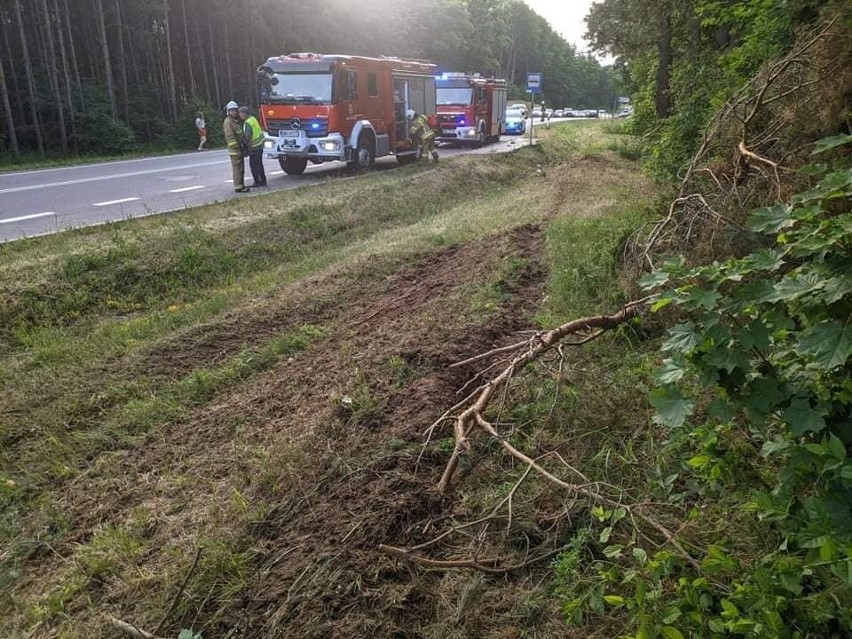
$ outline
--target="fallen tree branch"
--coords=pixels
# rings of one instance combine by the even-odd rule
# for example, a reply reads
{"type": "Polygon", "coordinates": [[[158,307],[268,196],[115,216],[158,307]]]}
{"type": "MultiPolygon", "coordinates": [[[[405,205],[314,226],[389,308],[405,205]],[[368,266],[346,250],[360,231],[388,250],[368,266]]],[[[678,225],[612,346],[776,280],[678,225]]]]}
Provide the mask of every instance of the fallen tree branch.
{"type": "MultiPolygon", "coordinates": [[[[475,427],[478,418],[487,408],[495,393],[506,385],[516,371],[521,369],[569,336],[588,331],[596,331],[586,340],[598,337],[600,332],[610,330],[623,324],[639,314],[646,305],[648,298],[627,303],[619,312],[612,315],[601,315],[574,320],[552,330],[537,334],[522,345],[515,345],[517,350],[525,349],[523,353],[518,354],[496,377],[476,390],[465,400],[456,405],[457,410],[467,406],[463,412],[456,417],[454,427],[456,442],[453,452],[438,486],[439,492],[446,492],[451,484],[460,457],[467,448],[468,433],[475,427]]],[[[446,412],[438,422],[450,418],[446,412]]]]}
{"type": "Polygon", "coordinates": [[[134,625],[111,616],[108,616],[107,619],[110,625],[126,635],[135,639],[165,639],[154,634],[140,629],[135,626],[134,625]]]}
{"type": "Polygon", "coordinates": [[[492,558],[481,560],[470,559],[452,560],[436,560],[420,556],[401,548],[381,544],[378,549],[382,553],[407,561],[426,568],[443,570],[466,569],[475,570],[489,574],[500,575],[522,569],[551,557],[565,549],[560,548],[521,563],[507,566],[499,566],[501,558],[492,558]]]}

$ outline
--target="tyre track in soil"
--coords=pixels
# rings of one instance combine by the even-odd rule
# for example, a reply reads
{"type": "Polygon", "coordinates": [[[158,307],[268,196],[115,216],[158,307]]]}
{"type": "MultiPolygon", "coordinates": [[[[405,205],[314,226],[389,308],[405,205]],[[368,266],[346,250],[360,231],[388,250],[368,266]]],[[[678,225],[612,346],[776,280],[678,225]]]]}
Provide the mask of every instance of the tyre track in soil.
{"type": "MultiPolygon", "coordinates": [[[[146,533],[151,547],[186,546],[194,535],[212,534],[220,504],[227,503],[237,486],[248,501],[268,504],[270,513],[246,531],[262,556],[245,597],[228,605],[217,630],[238,627],[250,637],[354,637],[368,631],[377,636],[421,637],[413,628],[435,611],[428,578],[413,579],[407,568],[375,552],[379,542],[401,545],[418,541],[432,516],[445,515],[445,503],[431,492],[443,467],[445,454],[427,452],[415,477],[413,454],[404,452],[379,455],[392,438],[411,444],[420,443],[424,429],[448,406],[457,402],[456,390],[465,380],[464,373],[446,368],[451,363],[505,342],[513,333],[531,326],[547,273],[542,262],[543,239],[537,226],[521,226],[512,231],[426,255],[394,275],[358,283],[341,276],[307,281],[303,286],[328,293],[307,309],[264,307],[257,315],[240,314],[217,326],[200,327],[150,355],[147,366],[186,371],[304,323],[327,327],[329,335],[261,376],[219,396],[184,422],[170,426],[136,449],[120,452],[112,462],[71,482],[58,499],[77,531],[63,546],[84,542],[99,526],[122,521],[133,508],[150,511],[152,523],[146,533]],[[464,286],[481,284],[511,255],[526,260],[518,278],[506,284],[506,303],[486,320],[470,316],[464,286]],[[298,449],[311,460],[295,472],[285,472],[273,488],[256,478],[257,467],[237,453],[261,446],[270,451],[298,449]],[[367,381],[379,407],[354,428],[350,416],[330,399],[351,389],[357,370],[367,381]],[[387,361],[395,354],[419,372],[406,388],[398,388],[387,373],[387,361]],[[194,479],[178,496],[163,485],[166,477],[177,475],[194,479]],[[341,459],[368,467],[340,473],[341,459]],[[364,586],[356,593],[347,585],[357,581],[364,586]],[[241,423],[238,443],[234,421],[241,423]]],[[[131,619],[138,604],[119,583],[113,583],[102,596],[124,608],[131,619]]],[[[144,560],[153,575],[169,553],[155,552],[144,560]]]]}

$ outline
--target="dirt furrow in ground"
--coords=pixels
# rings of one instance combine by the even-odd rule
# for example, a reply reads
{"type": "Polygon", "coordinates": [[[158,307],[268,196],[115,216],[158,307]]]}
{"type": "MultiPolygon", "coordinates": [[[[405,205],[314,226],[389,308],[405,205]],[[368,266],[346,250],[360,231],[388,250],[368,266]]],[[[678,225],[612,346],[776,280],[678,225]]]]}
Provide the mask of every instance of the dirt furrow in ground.
{"type": "MultiPolygon", "coordinates": [[[[528,226],[427,255],[391,275],[355,279],[335,277],[304,284],[315,292],[313,305],[264,305],[237,315],[222,324],[188,332],[150,356],[149,364],[189,371],[244,346],[263,342],[292,326],[308,322],[326,327],[327,336],[259,378],[220,396],[186,420],[150,436],[143,446],[107,455],[56,495],[53,503],[73,525],[55,553],[70,554],[108,527],[136,527],[145,550],[115,575],[100,575],[83,586],[69,609],[83,623],[92,622],[88,601],[98,601],[99,607],[144,622],[150,613],[133,592],[162,586],[163,575],[174,571],[174,557],[187,557],[197,543],[237,543],[251,556],[244,586],[235,593],[214,582],[211,593],[188,587],[184,606],[213,637],[236,627],[246,637],[353,637],[369,631],[377,636],[423,636],[417,628],[435,604],[428,592],[428,580],[414,579],[407,569],[377,555],[374,547],[383,542],[403,544],[427,532],[422,529],[441,505],[430,492],[444,460],[442,454],[427,455],[414,475],[416,453],[424,429],[456,398],[455,390],[465,379],[446,368],[452,361],[488,348],[531,324],[530,311],[537,308],[545,275],[541,259],[542,241],[538,228],[528,226]],[[495,312],[472,311],[471,293],[495,279],[510,259],[521,264],[500,281],[501,303],[495,312]],[[235,503],[249,514],[235,512],[235,503]]],[[[74,567],[51,553],[35,554],[27,563],[18,596],[55,589],[74,567]]]]}

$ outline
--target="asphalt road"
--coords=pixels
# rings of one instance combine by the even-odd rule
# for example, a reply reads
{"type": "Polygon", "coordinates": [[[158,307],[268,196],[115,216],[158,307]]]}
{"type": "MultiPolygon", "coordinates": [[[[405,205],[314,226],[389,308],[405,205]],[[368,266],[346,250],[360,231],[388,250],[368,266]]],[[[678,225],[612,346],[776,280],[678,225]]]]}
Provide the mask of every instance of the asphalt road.
{"type": "MultiPolygon", "coordinates": [[[[235,194],[233,190],[229,160],[224,149],[175,155],[100,163],[61,168],[0,174],[0,243],[30,236],[48,234],[67,229],[175,211],[208,203],[298,187],[341,172],[346,166],[338,162],[308,167],[303,176],[289,176],[283,173],[275,160],[265,160],[269,187],[254,190],[248,195],[235,194]]],[[[529,143],[529,135],[514,137],[504,136],[500,142],[480,149],[470,149],[441,146],[442,158],[467,153],[499,153],[512,151],[529,143]]],[[[397,165],[394,157],[378,160],[379,169],[397,165]]],[[[251,181],[247,165],[247,185],[251,181]]]]}

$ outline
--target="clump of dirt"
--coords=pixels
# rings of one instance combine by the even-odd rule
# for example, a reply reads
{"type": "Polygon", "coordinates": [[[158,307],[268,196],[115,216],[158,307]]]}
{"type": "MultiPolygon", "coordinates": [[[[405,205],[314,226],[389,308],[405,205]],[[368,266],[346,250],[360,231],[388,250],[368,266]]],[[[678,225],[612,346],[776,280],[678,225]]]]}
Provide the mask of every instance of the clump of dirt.
{"type": "MultiPolygon", "coordinates": [[[[220,396],[184,422],[171,426],[134,450],[120,452],[69,484],[58,498],[75,530],[59,553],[140,511],[153,523],[146,530],[150,552],[136,561],[135,572],[153,575],[166,570],[175,554],[205,538],[239,539],[253,557],[242,592],[235,593],[216,581],[211,592],[195,593],[191,580],[175,627],[194,618],[206,636],[224,636],[227,632],[259,637],[420,637],[440,619],[439,575],[423,574],[377,552],[380,542],[401,546],[418,543],[459,507],[433,492],[447,456],[433,450],[420,454],[424,431],[444,409],[458,401],[456,390],[466,381],[465,374],[447,365],[506,342],[517,331],[534,326],[529,310],[538,308],[547,274],[542,260],[543,240],[538,227],[524,225],[509,232],[425,255],[389,276],[351,277],[339,273],[303,284],[314,293],[315,305],[267,305],[232,316],[223,326],[188,332],[149,357],[148,364],[188,371],[237,348],[262,342],[292,326],[308,323],[325,326],[327,335],[257,379],[220,396]],[[503,302],[489,314],[471,307],[470,290],[494,279],[508,259],[520,264],[499,282],[503,302]],[[227,513],[236,491],[241,507],[263,513],[245,523],[233,523],[227,513]]],[[[115,580],[99,586],[98,596],[142,625],[152,616],[131,585],[115,580]]],[[[511,598],[493,604],[502,612],[489,620],[494,631],[512,637],[511,598]]],[[[81,595],[76,612],[84,616],[88,605],[81,595]]],[[[63,564],[53,563],[54,574],[62,574],[63,564]]],[[[144,586],[156,587],[153,577],[144,586]]]]}

